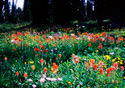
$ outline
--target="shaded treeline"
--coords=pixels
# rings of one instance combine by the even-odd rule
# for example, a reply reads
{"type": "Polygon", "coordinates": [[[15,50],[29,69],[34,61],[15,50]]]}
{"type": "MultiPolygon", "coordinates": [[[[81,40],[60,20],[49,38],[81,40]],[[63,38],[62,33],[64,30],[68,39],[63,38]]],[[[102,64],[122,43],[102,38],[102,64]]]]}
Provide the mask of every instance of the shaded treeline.
{"type": "Polygon", "coordinates": [[[97,20],[99,24],[105,19],[111,19],[113,23],[121,26],[125,25],[125,17],[124,4],[123,0],[86,0],[88,1],[82,0],[24,0],[24,6],[23,10],[19,9],[16,9],[16,3],[14,3],[14,0],[13,1],[12,7],[10,10],[10,6],[8,0],[0,0],[0,22],[10,21],[11,22],[16,22],[20,20],[30,22],[28,21],[32,21],[32,23],[34,26],[38,26],[40,25],[44,26],[52,24],[52,25],[56,24],[57,25],[63,25],[70,24],[70,21],[75,20],[83,21],[90,20],[97,20]]]}
{"type": "Polygon", "coordinates": [[[79,21],[89,20],[91,19],[98,20],[98,23],[100,23],[105,19],[110,19],[116,24],[122,26],[125,24],[125,17],[124,4],[123,0],[118,0],[120,1],[114,0],[88,0],[86,4],[84,0],[61,0],[63,1],[57,0],[45,0],[47,1],[36,0],[34,1],[30,0],[32,16],[32,21],[34,25],[40,25],[49,24],[52,19],[54,24],[60,24],[62,25],[68,23],[72,20],[81,20],[79,21]],[[87,17],[85,13],[85,12],[87,12],[87,17]],[[50,19],[49,20],[50,16],[52,16],[51,19],[50,19]]]}
{"type": "Polygon", "coordinates": [[[31,19],[30,9],[29,0],[24,0],[24,7],[22,10],[19,6],[17,9],[17,1],[19,0],[12,0],[12,4],[13,5],[10,4],[11,2],[8,1],[10,0],[0,0],[0,23],[6,23],[4,22],[9,23],[7,22],[13,23],[24,22],[25,21],[29,22],[31,19]]]}

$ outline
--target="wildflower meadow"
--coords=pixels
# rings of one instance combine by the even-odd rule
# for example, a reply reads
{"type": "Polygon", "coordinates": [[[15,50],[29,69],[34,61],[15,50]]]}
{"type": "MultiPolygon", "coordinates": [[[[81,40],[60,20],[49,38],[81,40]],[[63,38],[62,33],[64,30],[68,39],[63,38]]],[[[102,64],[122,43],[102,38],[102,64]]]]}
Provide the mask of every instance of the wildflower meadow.
{"type": "Polygon", "coordinates": [[[36,29],[28,28],[23,31],[19,31],[1,32],[0,35],[0,87],[3,88],[125,88],[125,68],[124,70],[125,64],[125,39],[124,35],[125,33],[124,29],[120,30],[114,29],[114,31],[108,31],[102,30],[102,32],[82,32],[77,28],[67,28],[59,27],[55,28],[51,27],[43,31],[37,31],[36,29]]]}

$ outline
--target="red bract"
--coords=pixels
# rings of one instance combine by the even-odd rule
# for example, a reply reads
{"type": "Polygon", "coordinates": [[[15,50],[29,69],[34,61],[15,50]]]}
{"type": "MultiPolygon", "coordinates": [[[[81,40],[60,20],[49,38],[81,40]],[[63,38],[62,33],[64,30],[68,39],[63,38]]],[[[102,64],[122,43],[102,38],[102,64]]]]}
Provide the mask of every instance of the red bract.
{"type": "Polygon", "coordinates": [[[94,71],[98,70],[97,69],[97,64],[93,64],[95,65],[92,67],[94,67],[94,71]]]}
{"type": "Polygon", "coordinates": [[[87,70],[89,68],[89,64],[86,62],[85,62],[87,70]]]}
{"type": "Polygon", "coordinates": [[[104,73],[103,72],[103,69],[101,67],[100,69],[100,74],[104,73]]]}
{"type": "Polygon", "coordinates": [[[43,50],[41,50],[41,53],[43,53],[43,50]]]}
{"type": "Polygon", "coordinates": [[[91,43],[89,43],[89,47],[91,47],[91,43]]]}
{"type": "Polygon", "coordinates": [[[95,60],[94,59],[90,59],[90,67],[92,67],[95,62],[95,60]]]}
{"type": "Polygon", "coordinates": [[[18,37],[16,37],[15,40],[18,40],[18,37]]]}
{"type": "Polygon", "coordinates": [[[115,68],[116,71],[118,68],[118,63],[113,63],[113,65],[115,68]]]}
{"type": "Polygon", "coordinates": [[[39,49],[37,48],[35,48],[34,51],[39,51],[39,49]]]}
{"type": "Polygon", "coordinates": [[[80,62],[79,58],[76,58],[76,63],[78,64],[80,62]]]}
{"type": "Polygon", "coordinates": [[[42,48],[43,49],[46,47],[43,45],[42,48]]]}
{"type": "Polygon", "coordinates": [[[111,70],[110,72],[110,68],[107,68],[107,76],[110,76],[111,70]]]}
{"type": "Polygon", "coordinates": [[[101,43],[100,43],[98,47],[98,49],[102,49],[103,47],[101,43]]]}
{"type": "Polygon", "coordinates": [[[45,52],[47,53],[48,51],[46,48],[45,52]]]}
{"type": "Polygon", "coordinates": [[[16,49],[12,49],[15,51],[16,51],[16,49]]]}
{"type": "Polygon", "coordinates": [[[44,68],[44,72],[46,75],[47,72],[47,68],[44,68]]]}
{"type": "Polygon", "coordinates": [[[102,35],[104,37],[106,37],[107,33],[106,35],[106,32],[103,32],[102,35]]]}
{"type": "Polygon", "coordinates": [[[61,54],[59,54],[60,59],[61,58],[61,54]]]}
{"type": "Polygon", "coordinates": [[[121,65],[120,67],[123,72],[124,68],[123,65],[122,67],[121,65]]]}
{"type": "Polygon", "coordinates": [[[16,73],[17,77],[19,74],[18,70],[16,73]]]}
{"type": "Polygon", "coordinates": [[[43,59],[40,59],[40,62],[43,66],[44,60],[43,59]]]}
{"type": "Polygon", "coordinates": [[[55,63],[52,64],[54,69],[58,69],[58,65],[55,63]]]}
{"type": "Polygon", "coordinates": [[[89,41],[91,42],[92,41],[91,37],[89,41]]]}
{"type": "Polygon", "coordinates": [[[103,65],[103,61],[100,61],[99,64],[99,65],[102,69],[103,65]]]}
{"type": "Polygon", "coordinates": [[[25,79],[27,76],[27,74],[25,72],[23,76],[25,79]]]}

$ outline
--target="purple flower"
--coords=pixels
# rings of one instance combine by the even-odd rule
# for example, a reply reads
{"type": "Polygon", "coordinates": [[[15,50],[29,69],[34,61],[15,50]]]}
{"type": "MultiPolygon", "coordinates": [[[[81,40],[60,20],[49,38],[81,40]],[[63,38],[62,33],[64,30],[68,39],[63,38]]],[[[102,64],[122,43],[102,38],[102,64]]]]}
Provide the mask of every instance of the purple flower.
{"type": "Polygon", "coordinates": [[[57,32],[56,34],[55,32],[54,36],[58,36],[57,32]]]}
{"type": "Polygon", "coordinates": [[[31,86],[34,88],[36,88],[36,85],[34,84],[31,86]]]}
{"type": "Polygon", "coordinates": [[[42,78],[41,77],[40,82],[45,82],[45,80],[46,79],[42,78]]]}
{"type": "Polygon", "coordinates": [[[62,78],[58,78],[59,81],[63,81],[62,78]]]}
{"type": "Polygon", "coordinates": [[[56,78],[51,78],[51,82],[52,80],[53,82],[57,80],[56,78]]]}
{"type": "Polygon", "coordinates": [[[27,80],[30,82],[32,82],[32,79],[30,78],[27,80]]]}

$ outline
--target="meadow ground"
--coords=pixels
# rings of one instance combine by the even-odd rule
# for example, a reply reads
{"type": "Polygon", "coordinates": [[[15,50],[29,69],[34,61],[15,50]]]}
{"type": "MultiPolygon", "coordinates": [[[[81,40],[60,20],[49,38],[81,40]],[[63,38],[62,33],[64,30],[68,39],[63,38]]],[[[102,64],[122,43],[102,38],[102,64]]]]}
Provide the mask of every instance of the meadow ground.
{"type": "Polygon", "coordinates": [[[125,63],[125,29],[114,28],[113,31],[106,32],[103,28],[101,33],[93,32],[90,33],[85,31],[81,32],[82,29],[77,27],[75,28],[52,27],[51,27],[44,30],[37,32],[37,29],[25,28],[25,31],[19,31],[1,32],[0,35],[0,87],[3,88],[40,88],[40,87],[45,88],[53,88],[51,87],[58,88],[100,88],[125,88],[125,69],[124,71],[125,63]]]}

